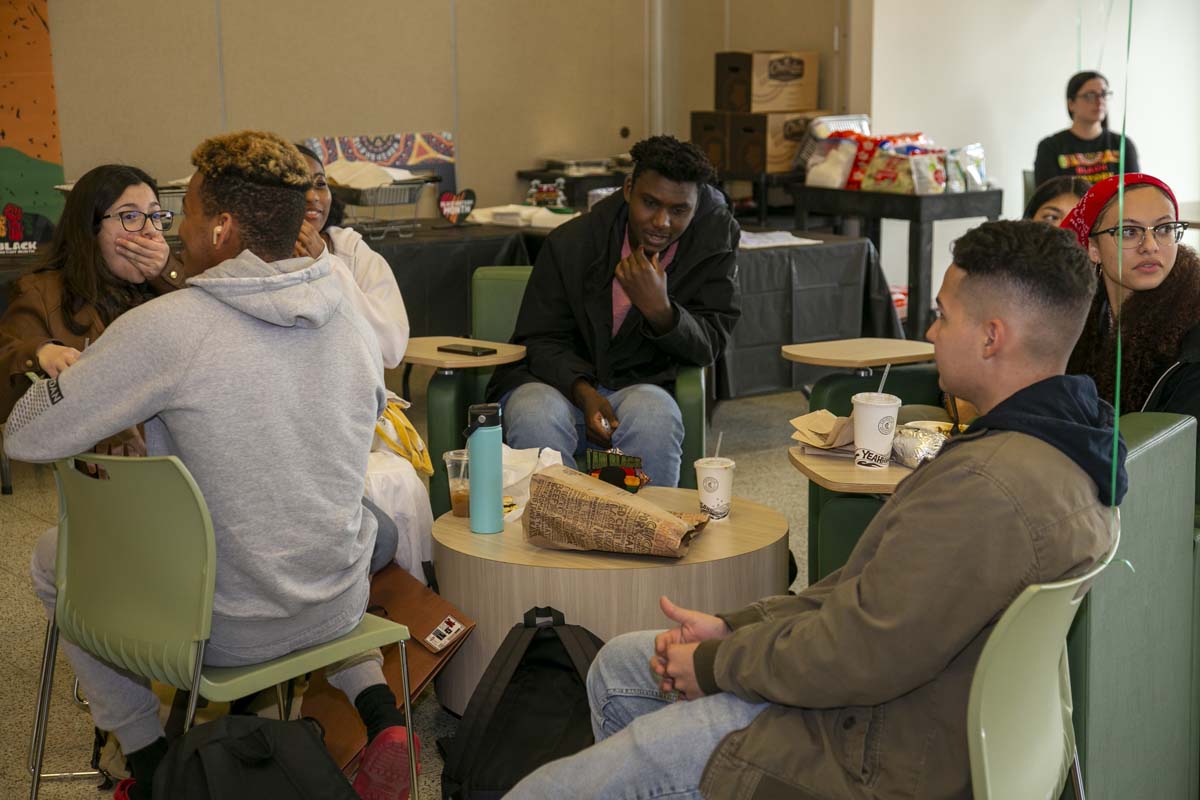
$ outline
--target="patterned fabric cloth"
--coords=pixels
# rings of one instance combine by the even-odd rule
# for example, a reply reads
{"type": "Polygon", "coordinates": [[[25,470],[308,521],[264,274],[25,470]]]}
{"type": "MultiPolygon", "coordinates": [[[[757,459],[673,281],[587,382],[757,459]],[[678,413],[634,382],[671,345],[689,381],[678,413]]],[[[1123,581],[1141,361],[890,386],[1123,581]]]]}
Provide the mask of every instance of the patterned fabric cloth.
{"type": "Polygon", "coordinates": [[[342,159],[349,161],[365,161],[388,167],[400,167],[437,162],[455,163],[455,152],[453,134],[449,132],[427,132],[423,133],[402,133],[379,136],[334,137],[309,138],[304,143],[322,157],[323,163],[329,164],[342,159]]]}

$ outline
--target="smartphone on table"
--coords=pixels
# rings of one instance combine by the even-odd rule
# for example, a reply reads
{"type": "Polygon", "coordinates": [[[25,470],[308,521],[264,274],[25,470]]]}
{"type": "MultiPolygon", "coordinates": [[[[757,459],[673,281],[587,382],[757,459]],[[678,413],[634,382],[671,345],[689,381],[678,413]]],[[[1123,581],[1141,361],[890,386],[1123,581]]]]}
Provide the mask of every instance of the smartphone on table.
{"type": "Polygon", "coordinates": [[[461,344],[448,344],[437,347],[437,351],[463,355],[479,357],[496,354],[496,348],[475,345],[461,344]]]}

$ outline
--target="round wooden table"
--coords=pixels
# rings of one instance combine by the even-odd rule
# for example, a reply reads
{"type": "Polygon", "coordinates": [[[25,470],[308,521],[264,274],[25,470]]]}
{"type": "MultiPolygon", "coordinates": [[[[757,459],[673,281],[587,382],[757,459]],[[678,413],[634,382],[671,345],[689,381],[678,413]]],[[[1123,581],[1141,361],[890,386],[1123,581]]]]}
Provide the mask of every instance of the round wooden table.
{"type": "MultiPolygon", "coordinates": [[[[568,623],[582,625],[606,641],[623,632],[666,628],[669,622],[659,610],[658,597],[665,594],[680,606],[715,612],[735,610],[765,596],[784,593],[787,587],[787,521],[780,512],[735,496],[729,518],[708,524],[693,540],[688,553],[681,559],[545,549],[526,543],[520,522],[508,523],[500,535],[471,534],[467,518],[444,514],[433,525],[434,555],[440,594],[475,620],[478,626],[436,679],[440,702],[450,711],[461,715],[482,674],[508,632],[532,606],[551,606],[563,612],[568,623]]],[[[695,490],[647,487],[639,493],[666,510],[695,512],[699,509],[695,490]]]]}
{"type": "Polygon", "coordinates": [[[813,365],[857,369],[870,375],[870,368],[889,364],[898,365],[934,361],[934,347],[932,343],[913,340],[874,338],[858,338],[798,344],[783,345],[780,350],[784,359],[800,363],[813,365]]]}

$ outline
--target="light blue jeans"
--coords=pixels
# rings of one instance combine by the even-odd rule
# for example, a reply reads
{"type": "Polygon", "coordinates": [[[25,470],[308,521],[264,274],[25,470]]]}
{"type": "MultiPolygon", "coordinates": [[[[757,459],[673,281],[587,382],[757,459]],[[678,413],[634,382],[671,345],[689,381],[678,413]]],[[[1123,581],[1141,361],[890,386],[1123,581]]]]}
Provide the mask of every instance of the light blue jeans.
{"type": "Polygon", "coordinates": [[[654,653],[654,630],[618,635],[602,648],[589,671],[587,684],[596,744],[573,756],[547,764],[522,780],[506,798],[594,798],[608,800],[641,800],[651,798],[700,798],[699,785],[708,760],[725,735],[747,727],[770,704],[752,704],[726,692],[689,701],[673,701],[659,691],[648,661],[654,653]]]}
{"type": "MultiPolygon", "coordinates": [[[[620,423],[612,433],[612,444],[627,454],[642,457],[644,471],[649,475],[654,486],[678,487],[684,430],[681,412],[672,395],[662,388],[651,384],[636,384],[619,390],[598,387],[599,393],[609,400],[620,423]]],[[[531,382],[520,386],[502,398],[503,424],[509,446],[517,449],[550,447],[560,452],[564,464],[574,468],[576,455],[582,455],[589,446],[582,411],[556,389],[546,384],[531,382]]]]}

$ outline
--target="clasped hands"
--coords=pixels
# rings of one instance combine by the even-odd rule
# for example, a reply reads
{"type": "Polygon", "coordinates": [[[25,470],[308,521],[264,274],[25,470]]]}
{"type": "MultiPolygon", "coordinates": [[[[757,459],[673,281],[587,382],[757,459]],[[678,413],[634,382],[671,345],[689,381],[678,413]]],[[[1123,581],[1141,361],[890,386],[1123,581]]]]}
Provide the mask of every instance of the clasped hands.
{"type": "Polygon", "coordinates": [[[659,680],[659,687],[664,693],[674,691],[685,701],[704,696],[695,675],[694,653],[702,641],[727,638],[731,632],[725,621],[713,615],[676,606],[664,595],[660,600],[660,607],[664,614],[679,625],[657,635],[655,639],[655,654],[650,660],[650,668],[659,680]]]}

